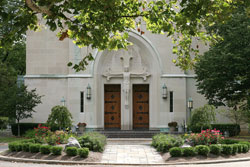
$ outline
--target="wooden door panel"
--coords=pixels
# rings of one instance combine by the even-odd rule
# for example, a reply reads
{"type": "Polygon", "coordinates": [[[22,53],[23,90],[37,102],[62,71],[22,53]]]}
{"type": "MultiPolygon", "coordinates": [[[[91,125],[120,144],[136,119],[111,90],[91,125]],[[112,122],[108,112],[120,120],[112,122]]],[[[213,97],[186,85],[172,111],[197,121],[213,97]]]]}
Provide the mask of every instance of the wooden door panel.
{"type": "Polygon", "coordinates": [[[120,85],[105,85],[104,90],[104,119],[105,129],[120,129],[121,127],[121,120],[120,116],[121,112],[121,104],[120,100],[121,94],[121,89],[120,85]]]}
{"type": "Polygon", "coordinates": [[[149,85],[133,85],[133,128],[136,129],[148,129],[149,127],[149,85]]]}

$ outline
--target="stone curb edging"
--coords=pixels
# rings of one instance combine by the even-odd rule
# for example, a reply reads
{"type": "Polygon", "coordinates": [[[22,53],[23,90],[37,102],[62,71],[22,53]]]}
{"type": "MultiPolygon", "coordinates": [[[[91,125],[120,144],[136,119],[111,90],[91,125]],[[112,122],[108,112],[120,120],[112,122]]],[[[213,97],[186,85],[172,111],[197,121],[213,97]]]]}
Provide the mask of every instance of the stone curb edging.
{"type": "Polygon", "coordinates": [[[106,165],[104,166],[111,165],[119,165],[123,166],[127,165],[146,166],[154,166],[179,165],[183,165],[202,164],[215,164],[224,163],[235,162],[250,161],[250,157],[248,158],[229,159],[225,160],[221,160],[205,161],[184,162],[168,163],[153,163],[149,164],[131,163],[111,163],[93,162],[88,162],[70,161],[51,160],[27,159],[28,158],[20,158],[3,156],[2,154],[8,151],[9,150],[5,150],[5,151],[0,152],[0,160],[5,161],[23,162],[28,163],[48,164],[52,164],[71,165],[106,165]]]}

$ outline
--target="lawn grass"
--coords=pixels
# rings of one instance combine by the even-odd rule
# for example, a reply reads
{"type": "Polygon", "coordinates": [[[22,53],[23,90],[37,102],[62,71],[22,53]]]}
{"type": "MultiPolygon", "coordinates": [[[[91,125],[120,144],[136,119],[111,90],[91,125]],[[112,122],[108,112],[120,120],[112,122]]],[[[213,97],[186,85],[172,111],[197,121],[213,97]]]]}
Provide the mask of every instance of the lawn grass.
{"type": "Polygon", "coordinates": [[[26,138],[18,137],[0,137],[0,143],[7,143],[11,142],[24,140],[26,138]]]}

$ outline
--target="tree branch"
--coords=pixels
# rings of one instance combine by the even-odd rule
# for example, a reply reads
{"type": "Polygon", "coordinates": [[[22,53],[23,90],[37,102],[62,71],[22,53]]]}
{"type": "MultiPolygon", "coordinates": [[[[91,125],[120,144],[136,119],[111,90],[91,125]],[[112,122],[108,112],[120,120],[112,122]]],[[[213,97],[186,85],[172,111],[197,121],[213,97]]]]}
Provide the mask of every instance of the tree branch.
{"type": "Polygon", "coordinates": [[[52,4],[48,7],[44,7],[38,6],[32,1],[34,0],[25,0],[26,3],[29,8],[36,12],[46,14],[49,16],[52,16],[52,12],[49,10],[53,3],[52,1],[52,4]]]}

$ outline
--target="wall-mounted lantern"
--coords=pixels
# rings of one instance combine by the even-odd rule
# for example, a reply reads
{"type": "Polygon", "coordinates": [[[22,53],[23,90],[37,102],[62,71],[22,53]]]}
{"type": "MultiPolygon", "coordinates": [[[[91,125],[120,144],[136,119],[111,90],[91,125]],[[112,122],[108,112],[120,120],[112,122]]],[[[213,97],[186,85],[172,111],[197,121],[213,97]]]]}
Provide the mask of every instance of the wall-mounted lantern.
{"type": "Polygon", "coordinates": [[[86,96],[87,99],[91,99],[91,88],[89,84],[88,83],[86,96]]]}
{"type": "Polygon", "coordinates": [[[190,112],[192,108],[193,110],[193,101],[191,97],[189,97],[188,102],[188,107],[190,110],[190,112]]]}
{"type": "Polygon", "coordinates": [[[167,91],[167,87],[165,83],[162,88],[162,97],[163,99],[167,99],[168,96],[167,91]]]}
{"type": "Polygon", "coordinates": [[[62,97],[61,101],[60,101],[63,107],[64,105],[65,107],[65,103],[66,101],[64,97],[62,97]]]}

